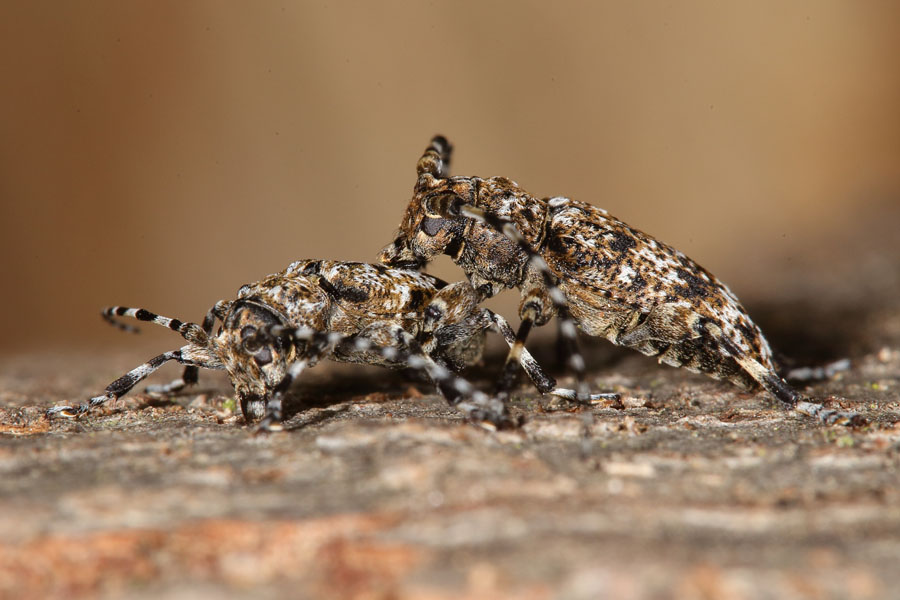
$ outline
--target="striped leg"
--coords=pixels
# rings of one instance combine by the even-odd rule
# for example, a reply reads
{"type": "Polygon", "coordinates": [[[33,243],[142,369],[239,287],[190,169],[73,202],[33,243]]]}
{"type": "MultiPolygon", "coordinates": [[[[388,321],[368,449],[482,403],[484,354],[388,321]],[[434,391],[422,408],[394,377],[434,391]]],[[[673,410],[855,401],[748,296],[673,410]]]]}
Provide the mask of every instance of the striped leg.
{"type": "MultiPolygon", "coordinates": [[[[505,404],[502,399],[492,398],[480,391],[475,389],[469,381],[455,374],[445,367],[436,363],[422,348],[418,341],[411,335],[400,327],[395,327],[394,331],[401,345],[399,358],[411,368],[423,371],[428,375],[448,402],[473,422],[486,422],[498,427],[506,427],[511,425],[505,404]]],[[[380,349],[392,354],[398,350],[389,345],[380,349]]],[[[365,345],[365,338],[356,338],[362,340],[365,345]]]]}
{"type": "Polygon", "coordinates": [[[501,400],[496,400],[477,390],[466,380],[456,375],[442,365],[437,364],[423,349],[419,342],[410,334],[398,326],[393,331],[407,355],[405,359],[407,364],[414,369],[424,370],[432,380],[450,405],[455,406],[472,421],[487,421],[499,426],[508,425],[505,403],[501,400]],[[470,398],[465,402],[463,398],[470,398]]]}
{"type": "Polygon", "coordinates": [[[836,411],[825,407],[821,404],[808,401],[805,397],[795,390],[780,377],[754,359],[740,352],[724,335],[719,327],[706,321],[703,325],[709,333],[717,339],[723,348],[760,386],[778,399],[785,408],[813,418],[825,425],[843,425],[852,426],[864,424],[866,419],[857,413],[850,411],[836,411]]]}
{"type": "Polygon", "coordinates": [[[523,304],[526,308],[512,344],[510,346],[510,350],[505,361],[501,375],[497,385],[497,393],[507,397],[509,392],[514,385],[519,371],[519,367],[522,366],[521,359],[527,337],[530,332],[537,317],[537,312],[532,308],[533,304],[527,298],[523,304]]]}
{"type": "MultiPolygon", "coordinates": [[[[577,394],[575,390],[558,387],[552,377],[545,374],[539,364],[525,347],[522,347],[520,357],[520,363],[526,373],[540,392],[569,400],[577,400],[577,394]]],[[[516,336],[508,322],[504,318],[490,310],[484,309],[489,314],[494,329],[503,336],[507,343],[512,347],[516,341],[516,336]]],[[[594,402],[608,400],[618,400],[621,396],[616,393],[593,393],[589,395],[589,401],[594,402]]]]}
{"type": "MultiPolygon", "coordinates": [[[[567,305],[557,307],[557,318],[559,322],[559,332],[560,340],[568,356],[568,367],[575,373],[578,384],[578,388],[575,399],[580,400],[585,400],[593,397],[584,381],[585,375],[585,361],[578,348],[577,339],[577,331],[575,323],[571,317],[567,305]]],[[[600,396],[608,396],[606,393],[600,396]]]]}
{"type": "MultiPolygon", "coordinates": [[[[508,322],[501,316],[488,309],[484,309],[489,316],[492,328],[501,335],[510,347],[512,353],[518,343],[520,348],[515,352],[518,358],[517,363],[521,365],[538,390],[543,394],[551,393],[558,388],[554,379],[546,374],[527,349],[520,342],[521,326],[519,333],[514,332],[508,322]]],[[[508,358],[504,368],[510,363],[508,358]]]]}
{"type": "Polygon", "coordinates": [[[140,328],[130,324],[121,322],[113,318],[113,315],[109,312],[120,307],[112,307],[110,308],[105,308],[101,313],[101,318],[108,324],[124,332],[136,334],[140,333],[140,328]]]}
{"type": "MultiPolygon", "coordinates": [[[[450,217],[461,216],[468,217],[493,228],[515,242],[528,257],[528,266],[539,274],[547,295],[554,306],[565,346],[568,350],[568,366],[575,373],[577,384],[576,398],[581,401],[588,401],[590,396],[589,388],[584,381],[585,362],[578,350],[575,324],[570,315],[566,296],[558,286],[555,277],[546,262],[531,246],[519,232],[515,224],[451,196],[436,197],[433,207],[450,217]]],[[[520,329],[517,335],[517,345],[523,347],[533,323],[526,324],[528,314],[523,314],[520,329]]],[[[504,370],[504,381],[510,377],[509,371],[514,371],[518,361],[515,354],[521,351],[511,347],[504,370]]],[[[527,297],[522,306],[528,308],[527,297]]]]}
{"type": "Polygon", "coordinates": [[[187,341],[203,346],[207,345],[209,337],[201,326],[191,322],[184,322],[180,320],[159,315],[145,309],[115,306],[104,309],[101,313],[102,318],[113,325],[124,329],[130,327],[117,321],[114,317],[131,317],[141,321],[150,322],[163,326],[177,332],[187,341]]]}
{"type": "MultiPolygon", "coordinates": [[[[185,388],[198,382],[199,368],[195,366],[186,366],[181,377],[166,384],[152,385],[145,387],[145,392],[151,394],[161,396],[168,396],[181,391],[185,388]]],[[[222,320],[224,315],[231,303],[224,300],[220,300],[207,311],[201,326],[207,336],[211,336],[216,319],[222,320]]],[[[119,325],[117,321],[112,321],[114,324],[119,325]]]]}
{"type": "Polygon", "coordinates": [[[850,358],[843,358],[820,366],[797,367],[790,370],[784,375],[787,380],[802,382],[822,380],[829,379],[842,372],[849,370],[851,366],[850,358]]]}
{"type": "Polygon", "coordinates": [[[283,430],[283,400],[284,396],[293,384],[310,363],[314,364],[323,356],[331,352],[336,344],[344,338],[341,334],[331,333],[324,333],[305,328],[294,329],[278,326],[272,328],[268,334],[262,332],[257,336],[264,339],[270,336],[274,338],[282,337],[287,338],[295,342],[303,342],[307,343],[304,357],[290,365],[285,375],[274,388],[270,397],[267,401],[265,414],[257,428],[257,433],[263,433],[283,430]]]}
{"type": "Polygon", "coordinates": [[[47,417],[61,416],[71,418],[77,417],[108,401],[114,401],[128,392],[138,383],[169,361],[174,360],[180,363],[190,365],[195,364],[190,359],[184,358],[182,354],[189,351],[193,348],[189,345],[177,350],[166,352],[155,357],[118,378],[107,387],[104,394],[92,398],[87,402],[76,407],[70,406],[59,406],[49,409],[46,413],[47,417]]]}
{"type": "Polygon", "coordinates": [[[450,403],[472,421],[487,422],[499,427],[510,425],[504,403],[477,390],[467,381],[437,363],[423,352],[418,342],[407,332],[396,326],[389,326],[399,346],[378,344],[366,337],[346,335],[334,332],[326,333],[303,328],[293,329],[276,326],[261,336],[284,337],[296,342],[307,342],[307,356],[290,367],[287,373],[276,387],[267,407],[267,413],[258,430],[267,431],[278,429],[282,419],[281,400],[299,374],[312,362],[330,353],[338,343],[349,344],[353,350],[360,352],[374,351],[389,361],[401,363],[410,368],[426,373],[450,403]]]}

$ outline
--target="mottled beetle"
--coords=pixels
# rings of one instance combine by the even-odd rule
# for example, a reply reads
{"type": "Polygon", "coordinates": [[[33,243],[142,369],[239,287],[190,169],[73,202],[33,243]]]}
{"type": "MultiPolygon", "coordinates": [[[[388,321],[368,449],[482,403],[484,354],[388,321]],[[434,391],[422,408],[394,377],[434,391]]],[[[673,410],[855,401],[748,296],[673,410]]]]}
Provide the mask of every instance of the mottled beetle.
{"type": "MultiPolygon", "coordinates": [[[[769,344],[731,291],[706,270],[680,252],[587,203],[561,197],[537,199],[508,178],[449,177],[450,146],[444,137],[436,136],[418,162],[416,187],[394,242],[382,250],[381,262],[396,267],[421,268],[436,255],[447,254],[461,267],[482,299],[508,288],[521,289],[520,325],[501,378],[500,389],[510,387],[516,374],[525,341],[532,326],[545,324],[554,314],[560,319],[560,333],[570,350],[570,365],[582,382],[584,363],[575,346],[575,325],[584,332],[659,358],[659,362],[726,379],[746,390],[761,386],[788,407],[828,423],[857,423],[857,414],[833,411],[805,400],[777,374],[769,344]]],[[[579,396],[584,396],[584,384],[579,382],[579,396]]]]}
{"type": "MultiPolygon", "coordinates": [[[[170,393],[197,381],[198,368],[227,370],[247,422],[262,418],[260,429],[277,429],[282,421],[282,397],[303,369],[326,357],[341,362],[363,363],[397,368],[408,367],[425,372],[451,403],[470,419],[502,426],[510,423],[504,403],[477,390],[452,372],[477,362],[481,357],[487,329],[496,330],[512,345],[515,334],[502,318],[478,305],[478,298],[467,281],[447,285],[437,278],[417,272],[361,263],[307,260],[292,263],[285,271],[271,275],[258,283],[242,286],[235,300],[216,302],[200,325],[160,316],[141,308],[111,307],[102,313],[108,321],[127,329],[112,318],[125,316],[162,325],[180,333],[189,342],[178,350],[168,351],[135,368],[109,385],[104,393],[79,406],[59,406],[50,409],[47,414],[74,417],[121,396],[169,360],[186,365],[183,377],[167,385],[150,387],[148,391],[170,393]],[[217,319],[223,324],[215,335],[211,334],[217,319]]],[[[541,391],[572,399],[576,392],[558,388],[530,356],[524,356],[524,368],[541,391]]]]}

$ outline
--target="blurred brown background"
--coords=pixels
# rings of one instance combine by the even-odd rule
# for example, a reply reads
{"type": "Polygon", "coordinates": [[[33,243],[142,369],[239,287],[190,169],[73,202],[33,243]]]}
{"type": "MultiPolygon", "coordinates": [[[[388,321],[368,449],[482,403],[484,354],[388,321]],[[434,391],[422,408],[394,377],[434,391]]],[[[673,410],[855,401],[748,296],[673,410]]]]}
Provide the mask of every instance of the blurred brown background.
{"type": "MultiPolygon", "coordinates": [[[[557,2],[316,3],[110,2],[5,1],[0,8],[0,234],[3,332],[0,353],[38,345],[81,348],[129,342],[97,319],[98,308],[110,304],[134,305],[196,321],[214,301],[300,257],[371,260],[391,238],[414,183],[414,164],[433,133],[445,133],[455,145],[454,174],[508,175],[537,195],[566,195],[589,201],[681,249],[729,283],[747,301],[775,299],[790,282],[788,264],[865,228],[858,215],[894,217],[900,191],[900,5],[894,2],[601,3],[557,2]]],[[[445,261],[435,271],[451,280],[462,275],[445,261]]]]}

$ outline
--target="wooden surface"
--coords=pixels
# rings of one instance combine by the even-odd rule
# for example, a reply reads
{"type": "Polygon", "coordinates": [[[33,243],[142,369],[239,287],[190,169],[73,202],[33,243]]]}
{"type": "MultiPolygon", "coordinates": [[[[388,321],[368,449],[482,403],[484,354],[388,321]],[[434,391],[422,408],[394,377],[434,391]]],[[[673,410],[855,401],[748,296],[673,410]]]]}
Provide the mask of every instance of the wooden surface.
{"type": "MultiPolygon", "coordinates": [[[[900,583],[895,561],[900,554],[900,426],[900,351],[888,345],[854,357],[852,369],[809,390],[837,405],[864,412],[871,424],[861,428],[823,427],[774,407],[766,396],[741,394],[729,386],[602,346],[591,347],[593,385],[623,392],[623,406],[589,410],[555,407],[523,387],[513,400],[513,411],[527,420],[520,430],[495,433],[465,423],[425,386],[376,369],[318,367],[300,386],[288,407],[289,431],[257,438],[232,411],[227,380],[208,375],[197,390],[166,406],[137,393],[80,421],[45,421],[40,410],[57,402],[87,397],[146,356],[133,350],[117,355],[35,355],[7,358],[2,364],[0,423],[0,597],[68,597],[276,597],[287,593],[322,598],[887,598],[900,583]]],[[[487,368],[471,375],[481,386],[491,385],[487,368]]]]}

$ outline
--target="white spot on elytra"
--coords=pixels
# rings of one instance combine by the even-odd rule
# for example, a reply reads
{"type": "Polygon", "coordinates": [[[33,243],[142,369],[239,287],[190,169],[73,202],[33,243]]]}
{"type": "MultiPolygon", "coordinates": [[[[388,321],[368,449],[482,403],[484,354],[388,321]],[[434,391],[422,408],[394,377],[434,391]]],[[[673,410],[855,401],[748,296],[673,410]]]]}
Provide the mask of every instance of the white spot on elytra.
{"type": "Polygon", "coordinates": [[[634,278],[637,274],[635,270],[629,266],[625,264],[620,266],[619,272],[617,276],[617,280],[624,285],[629,285],[633,282],[634,278]]]}

